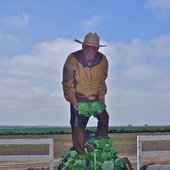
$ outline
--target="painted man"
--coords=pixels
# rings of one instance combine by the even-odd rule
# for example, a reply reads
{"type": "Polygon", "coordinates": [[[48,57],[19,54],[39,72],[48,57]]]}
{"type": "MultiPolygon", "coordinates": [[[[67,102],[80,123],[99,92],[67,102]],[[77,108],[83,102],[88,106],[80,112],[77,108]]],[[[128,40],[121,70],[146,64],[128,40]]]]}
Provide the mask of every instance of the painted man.
{"type": "MultiPolygon", "coordinates": [[[[63,86],[63,90],[65,98],[70,104],[71,117],[70,122],[72,129],[72,134],[73,148],[79,153],[84,153],[84,137],[85,129],[87,125],[89,119],[90,118],[80,114],[77,109],[77,104],[81,102],[88,102],[99,101],[105,104],[105,97],[107,90],[106,84],[106,80],[108,72],[108,61],[105,55],[98,51],[100,47],[104,47],[107,45],[100,45],[100,40],[99,36],[95,33],[89,32],[85,37],[83,42],[79,41],[80,40],[75,39],[75,41],[82,44],[82,49],[72,53],[68,56],[65,62],[63,69],[63,80],[62,82],[63,86]]],[[[108,137],[108,126],[109,116],[105,108],[100,114],[96,117],[98,121],[97,127],[96,136],[101,136],[108,137]]]]}

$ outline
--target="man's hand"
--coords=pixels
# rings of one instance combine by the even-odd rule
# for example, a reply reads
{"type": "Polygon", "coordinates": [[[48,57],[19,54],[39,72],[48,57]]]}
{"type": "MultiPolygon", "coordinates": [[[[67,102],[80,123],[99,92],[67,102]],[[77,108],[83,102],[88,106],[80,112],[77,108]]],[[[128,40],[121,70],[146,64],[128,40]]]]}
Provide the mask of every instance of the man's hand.
{"type": "Polygon", "coordinates": [[[77,103],[74,103],[73,106],[76,111],[77,109],[77,103]]]}
{"type": "Polygon", "coordinates": [[[77,107],[77,103],[72,103],[70,102],[71,105],[74,113],[77,115],[79,114],[78,111],[77,107]]]}

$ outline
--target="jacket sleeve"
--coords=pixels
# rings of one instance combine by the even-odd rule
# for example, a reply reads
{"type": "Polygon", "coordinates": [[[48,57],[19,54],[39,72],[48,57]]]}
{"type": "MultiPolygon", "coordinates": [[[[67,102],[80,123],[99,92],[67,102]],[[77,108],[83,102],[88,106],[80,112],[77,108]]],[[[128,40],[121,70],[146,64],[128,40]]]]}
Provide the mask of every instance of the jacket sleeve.
{"type": "Polygon", "coordinates": [[[98,97],[100,101],[105,102],[104,99],[105,101],[105,96],[107,92],[106,80],[108,73],[108,62],[106,57],[104,55],[102,62],[102,71],[103,73],[101,81],[99,86],[98,97]]]}
{"type": "Polygon", "coordinates": [[[64,95],[65,99],[70,102],[74,105],[76,103],[77,103],[75,95],[75,90],[74,86],[75,78],[76,65],[76,61],[72,54],[70,54],[67,59],[64,65],[63,70],[63,80],[62,82],[64,95]]]}

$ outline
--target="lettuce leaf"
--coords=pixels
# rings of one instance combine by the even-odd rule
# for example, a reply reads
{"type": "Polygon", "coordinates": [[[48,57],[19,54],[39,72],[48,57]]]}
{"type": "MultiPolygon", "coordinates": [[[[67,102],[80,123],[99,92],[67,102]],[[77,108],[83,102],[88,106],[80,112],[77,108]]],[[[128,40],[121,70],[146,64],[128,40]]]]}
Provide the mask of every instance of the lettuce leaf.
{"type": "Polygon", "coordinates": [[[117,153],[115,148],[112,144],[112,139],[108,137],[91,137],[85,144],[85,148],[86,152],[83,154],[78,154],[76,151],[72,150],[69,151],[66,156],[61,158],[59,162],[61,170],[66,170],[113,170],[121,170],[125,169],[126,165],[126,163],[128,163],[131,170],[134,170],[131,165],[128,159],[125,156],[123,159],[117,156],[117,153]]]}
{"type": "Polygon", "coordinates": [[[93,102],[80,102],[76,105],[77,111],[78,109],[79,114],[81,114],[87,117],[93,116],[97,117],[106,107],[106,106],[105,104],[100,102],[101,101],[95,101],[93,102]]]}

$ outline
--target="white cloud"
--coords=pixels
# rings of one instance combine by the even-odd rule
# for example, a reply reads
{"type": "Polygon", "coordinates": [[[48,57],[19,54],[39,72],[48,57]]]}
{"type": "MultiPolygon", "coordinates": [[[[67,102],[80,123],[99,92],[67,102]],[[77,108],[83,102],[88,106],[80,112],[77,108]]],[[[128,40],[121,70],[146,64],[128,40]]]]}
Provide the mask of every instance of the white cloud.
{"type": "Polygon", "coordinates": [[[90,30],[94,28],[99,24],[100,24],[100,23],[103,19],[103,17],[95,15],[96,16],[92,16],[92,17],[87,19],[87,20],[82,23],[83,28],[86,30],[90,30]]]}
{"type": "Polygon", "coordinates": [[[7,41],[12,42],[18,42],[18,39],[15,35],[11,34],[4,33],[0,33],[0,42],[4,42],[3,43],[7,41]]]}
{"type": "MultiPolygon", "coordinates": [[[[1,110],[0,114],[4,115],[4,119],[0,124],[26,124],[30,125],[33,124],[37,125],[41,124],[58,125],[63,125],[61,119],[69,119],[69,114],[68,109],[69,105],[64,99],[62,92],[62,88],[61,84],[62,78],[62,67],[67,56],[72,50],[76,50],[79,44],[75,43],[75,47],[72,48],[74,42],[66,39],[55,39],[57,40],[37,44],[31,54],[27,55],[23,55],[15,56],[11,58],[0,60],[0,90],[1,94],[0,99],[0,106],[1,110]]],[[[69,125],[69,120],[65,124],[69,125]]]]}
{"type": "Polygon", "coordinates": [[[170,70],[169,66],[170,62],[169,58],[170,52],[166,47],[170,45],[169,36],[164,36],[162,37],[158,37],[149,41],[142,42],[141,40],[133,40],[129,43],[115,42],[109,45],[108,53],[110,64],[110,70],[108,84],[109,87],[108,92],[108,99],[107,99],[109,110],[113,111],[112,112],[111,119],[112,124],[122,123],[123,124],[146,124],[144,123],[153,124],[167,124],[169,123],[162,118],[167,117],[169,108],[168,102],[170,99],[170,89],[169,85],[170,77],[169,79],[170,70]]]}
{"type": "Polygon", "coordinates": [[[114,65],[120,66],[120,64],[126,66],[130,66],[142,63],[144,63],[147,57],[148,51],[150,50],[148,46],[143,42],[139,39],[133,39],[131,42],[127,43],[119,42],[115,42],[111,44],[109,44],[108,48],[109,52],[112,56],[112,61],[114,65]]]}
{"type": "Polygon", "coordinates": [[[170,42],[169,44],[170,40],[170,35],[164,35],[166,36],[162,36],[155,38],[151,41],[151,45],[154,50],[153,53],[153,55],[158,57],[160,58],[164,57],[170,60],[170,47],[169,49],[170,42]]]}
{"type": "Polygon", "coordinates": [[[152,9],[155,10],[159,10],[161,13],[161,15],[168,14],[166,13],[170,14],[170,1],[168,0],[148,0],[148,2],[146,4],[146,8],[152,9]]]}
{"type": "MultiPolygon", "coordinates": [[[[108,88],[108,93],[106,99],[111,125],[146,124],[168,124],[169,118],[168,116],[170,108],[169,104],[170,98],[170,80],[169,76],[170,68],[165,65],[169,62],[169,52],[167,48],[170,45],[169,36],[165,36],[163,37],[158,37],[147,42],[144,42],[139,39],[135,39],[128,43],[119,42],[107,43],[109,47],[99,49],[102,51],[108,56],[109,64],[109,76],[107,80],[108,88]],[[159,55],[155,54],[159,51],[159,55]]],[[[69,103],[66,102],[63,96],[61,81],[62,81],[62,68],[65,60],[69,53],[70,53],[81,48],[80,44],[76,43],[72,40],[66,39],[54,39],[56,40],[36,44],[32,52],[27,55],[20,55],[5,59],[0,59],[0,106],[1,110],[0,114],[3,118],[0,124],[37,125],[69,125],[69,103]]],[[[92,119],[89,125],[94,125],[97,119],[92,119]]]]}
{"type": "Polygon", "coordinates": [[[8,26],[16,28],[22,28],[26,26],[29,22],[29,16],[25,14],[20,15],[22,16],[11,16],[4,19],[4,23],[8,26]]]}

